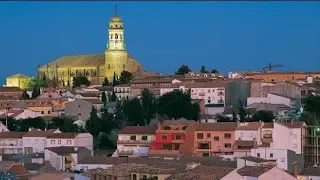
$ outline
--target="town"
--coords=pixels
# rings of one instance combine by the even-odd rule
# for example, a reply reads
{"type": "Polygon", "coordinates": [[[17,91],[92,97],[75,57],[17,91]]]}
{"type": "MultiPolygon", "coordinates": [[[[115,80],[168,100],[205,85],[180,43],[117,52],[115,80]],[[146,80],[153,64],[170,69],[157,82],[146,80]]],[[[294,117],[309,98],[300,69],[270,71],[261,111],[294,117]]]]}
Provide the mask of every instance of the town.
{"type": "Polygon", "coordinates": [[[256,71],[234,71],[225,75],[217,69],[207,69],[207,65],[199,65],[199,69],[191,69],[187,64],[183,64],[171,75],[145,71],[140,63],[128,54],[124,38],[124,23],[116,9],[109,22],[109,31],[107,47],[104,53],[72,56],[64,56],[46,64],[38,66],[37,75],[28,76],[18,72],[6,78],[6,83],[0,89],[0,179],[37,180],[212,180],[238,180],[242,179],[263,180],[310,180],[320,179],[320,113],[320,72],[311,72],[281,71],[280,64],[269,64],[256,71]]]}

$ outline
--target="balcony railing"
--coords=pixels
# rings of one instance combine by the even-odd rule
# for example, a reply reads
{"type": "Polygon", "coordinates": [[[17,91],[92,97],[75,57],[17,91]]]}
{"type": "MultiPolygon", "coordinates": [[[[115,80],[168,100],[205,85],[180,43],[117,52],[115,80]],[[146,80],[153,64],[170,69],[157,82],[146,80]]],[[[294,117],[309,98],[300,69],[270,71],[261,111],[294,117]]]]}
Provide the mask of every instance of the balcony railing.
{"type": "Polygon", "coordinates": [[[117,143],[120,144],[150,144],[154,141],[152,140],[118,140],[117,143]]]}
{"type": "Polygon", "coordinates": [[[134,155],[134,151],[132,150],[117,150],[117,155],[120,156],[125,156],[134,155]]]}

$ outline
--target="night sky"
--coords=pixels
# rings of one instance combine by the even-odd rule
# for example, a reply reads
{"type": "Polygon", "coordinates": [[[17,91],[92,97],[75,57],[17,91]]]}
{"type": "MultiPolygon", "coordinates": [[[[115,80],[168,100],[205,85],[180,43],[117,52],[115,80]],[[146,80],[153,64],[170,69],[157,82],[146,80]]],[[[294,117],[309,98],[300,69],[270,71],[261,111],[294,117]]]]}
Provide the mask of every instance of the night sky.
{"type": "MultiPolygon", "coordinates": [[[[209,69],[215,68],[224,73],[231,71],[260,70],[269,63],[285,65],[277,70],[289,71],[293,70],[320,71],[320,3],[316,2],[118,2],[118,14],[124,19],[126,45],[128,52],[140,62],[147,71],[160,72],[168,74],[173,72],[182,64],[187,64],[195,71],[199,71],[202,64],[209,69]]],[[[27,75],[36,75],[37,65],[46,63],[65,55],[75,55],[95,53],[103,53],[106,47],[108,21],[114,13],[115,2],[0,2],[0,58],[1,62],[0,71],[0,82],[4,83],[4,77],[17,73],[23,73],[27,75]]]]}

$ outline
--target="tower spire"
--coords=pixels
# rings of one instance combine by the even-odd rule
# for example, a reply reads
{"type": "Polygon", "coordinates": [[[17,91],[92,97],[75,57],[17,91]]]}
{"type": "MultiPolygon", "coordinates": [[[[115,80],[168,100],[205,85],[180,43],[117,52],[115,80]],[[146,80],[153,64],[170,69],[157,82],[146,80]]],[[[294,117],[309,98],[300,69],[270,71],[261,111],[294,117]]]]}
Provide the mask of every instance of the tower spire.
{"type": "Polygon", "coordinates": [[[117,11],[118,7],[116,3],[115,5],[114,10],[115,11],[115,15],[117,15],[117,11]]]}

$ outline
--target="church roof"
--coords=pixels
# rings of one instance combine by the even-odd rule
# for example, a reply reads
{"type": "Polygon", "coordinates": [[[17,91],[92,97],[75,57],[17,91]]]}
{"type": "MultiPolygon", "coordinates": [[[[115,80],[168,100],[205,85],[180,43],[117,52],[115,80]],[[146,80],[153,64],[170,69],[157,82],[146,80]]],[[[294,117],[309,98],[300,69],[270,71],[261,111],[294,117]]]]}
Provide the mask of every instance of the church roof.
{"type": "MultiPolygon", "coordinates": [[[[54,61],[50,62],[46,65],[41,66],[39,69],[41,70],[45,70],[47,67],[47,65],[51,68],[55,67],[56,65],[60,68],[82,67],[92,67],[103,66],[105,63],[105,55],[103,54],[91,54],[89,55],[83,55],[65,56],[61,57],[54,61]]],[[[134,61],[132,62],[138,63],[135,59],[129,56],[128,55],[128,59],[134,61]]]]}
{"type": "Polygon", "coordinates": [[[20,78],[29,78],[29,77],[23,74],[14,74],[14,75],[7,77],[7,79],[20,78]]]}

